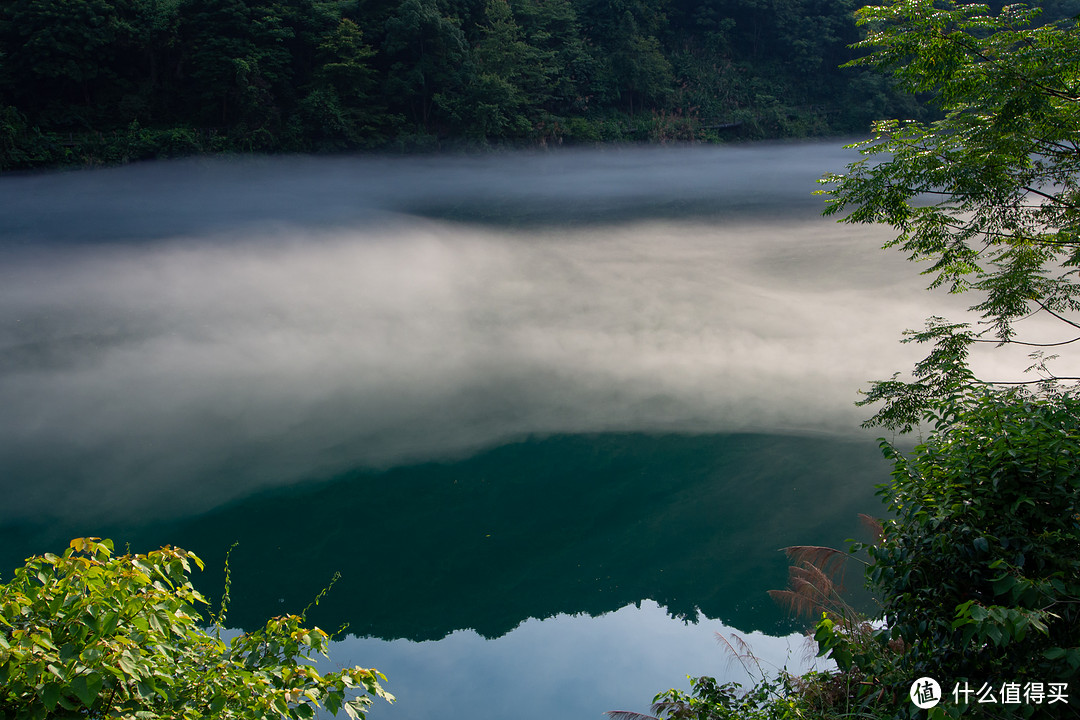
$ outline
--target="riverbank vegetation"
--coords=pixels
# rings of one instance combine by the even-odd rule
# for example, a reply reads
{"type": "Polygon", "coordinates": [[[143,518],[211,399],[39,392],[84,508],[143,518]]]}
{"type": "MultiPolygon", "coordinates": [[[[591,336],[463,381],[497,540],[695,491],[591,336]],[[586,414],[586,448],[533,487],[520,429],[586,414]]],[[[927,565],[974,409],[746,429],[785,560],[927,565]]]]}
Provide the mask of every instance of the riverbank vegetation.
{"type": "MultiPolygon", "coordinates": [[[[765,679],[747,694],[699,677],[690,694],[675,690],[658,695],[653,710],[660,718],[718,718],[1076,717],[1075,696],[1080,670],[1080,403],[1070,350],[1080,334],[1080,93],[1080,17],[1047,23],[1037,10],[922,0],[893,1],[859,10],[859,21],[869,32],[858,48],[872,51],[857,64],[890,72],[906,90],[928,95],[940,113],[933,121],[887,120],[875,123],[873,139],[857,145],[864,157],[842,174],[827,175],[828,210],[848,222],[890,224],[898,233],[892,245],[925,264],[931,286],[974,295],[972,323],[934,317],[904,339],[932,346],[910,375],[873,382],[862,403],[880,408],[866,425],[924,434],[925,440],[905,455],[884,439],[881,447],[894,466],[892,481],[879,489],[888,511],[874,543],[853,545],[850,555],[866,564],[866,581],[881,607],[875,618],[856,614],[839,599],[832,570],[850,554],[828,548],[792,548],[792,585],[775,595],[793,608],[818,614],[814,637],[820,652],[836,663],[835,671],[765,679]],[[1017,346],[1031,351],[1026,379],[979,377],[970,364],[974,351],[1017,346]]],[[[621,720],[649,717],[621,711],[610,715],[621,720]]]]}
{"type": "MultiPolygon", "coordinates": [[[[927,107],[889,77],[865,68],[841,70],[839,66],[858,57],[862,31],[853,20],[856,0],[709,0],[617,1],[577,0],[0,0],[0,170],[67,164],[110,164],[142,159],[219,152],[328,152],[367,149],[402,151],[573,143],[699,141],[821,136],[860,133],[881,117],[927,118],[927,107]]],[[[1075,0],[1042,1],[1046,17],[1061,18],[1078,11],[1075,0]]]]}
{"type": "Polygon", "coordinates": [[[498,145],[744,139],[817,136],[861,132],[880,116],[920,116],[920,106],[888,79],[870,71],[841,72],[837,67],[855,56],[849,46],[860,37],[852,16],[855,0],[731,0],[642,2],[635,0],[27,0],[1,0],[0,5],[0,170],[66,163],[111,163],[205,152],[314,152],[377,148],[402,151],[498,145]]]}
{"type": "Polygon", "coordinates": [[[42,718],[211,718],[222,719],[289,718],[296,720],[314,717],[319,708],[361,719],[376,696],[393,701],[378,682],[386,679],[374,669],[355,667],[319,674],[313,662],[316,655],[327,655],[329,635],[317,627],[304,628],[305,614],[273,617],[260,630],[222,638],[228,599],[228,581],[220,608],[204,627],[198,608],[208,603],[189,581],[192,565],[202,568],[201,559],[187,551],[169,546],[146,554],[114,555],[112,541],[77,537],[60,557],[50,553],[29,559],[0,590],[0,718],[7,720],[38,720],[42,718]]]}

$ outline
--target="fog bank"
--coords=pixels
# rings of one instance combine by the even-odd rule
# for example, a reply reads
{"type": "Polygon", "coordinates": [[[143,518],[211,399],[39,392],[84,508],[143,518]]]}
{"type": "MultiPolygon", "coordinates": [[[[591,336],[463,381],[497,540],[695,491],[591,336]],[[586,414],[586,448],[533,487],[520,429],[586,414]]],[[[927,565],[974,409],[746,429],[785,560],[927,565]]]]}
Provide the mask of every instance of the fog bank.
{"type": "Polygon", "coordinates": [[[617,431],[854,433],[867,411],[853,406],[858,387],[909,366],[922,349],[898,345],[899,332],[944,307],[901,256],[880,252],[887,230],[840,226],[818,216],[822,201],[811,196],[818,174],[841,166],[843,156],[830,144],[723,149],[654,149],[456,158],[363,158],[191,161],[0,180],[0,442],[1,521],[43,514],[170,513],[208,508],[259,487],[327,476],[345,469],[460,456],[522,435],[617,431]]]}

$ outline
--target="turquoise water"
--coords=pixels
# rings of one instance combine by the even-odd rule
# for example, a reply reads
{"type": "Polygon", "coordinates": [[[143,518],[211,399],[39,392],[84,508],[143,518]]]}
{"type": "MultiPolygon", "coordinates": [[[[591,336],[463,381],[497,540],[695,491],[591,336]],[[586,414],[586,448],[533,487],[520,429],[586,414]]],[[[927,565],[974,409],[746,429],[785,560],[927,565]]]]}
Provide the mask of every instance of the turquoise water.
{"type": "Polygon", "coordinates": [[[6,562],[40,548],[63,546],[70,535],[100,530],[139,549],[170,543],[196,551],[210,566],[201,581],[210,596],[220,593],[224,551],[237,542],[231,561],[235,597],[229,617],[230,625],[251,629],[283,610],[298,612],[339,572],[342,578],[311,616],[325,629],[348,624],[350,633],[387,639],[438,640],[465,628],[487,638],[501,637],[529,618],[545,619],[561,614],[598,616],[644,600],[656,601],[678,620],[691,620],[702,614],[747,632],[788,633],[800,627],[774,605],[765,592],[785,585],[787,563],[779,548],[796,544],[841,544],[860,533],[857,513],[877,510],[872,486],[886,477],[887,468],[873,444],[810,437],[606,434],[538,438],[502,446],[462,461],[405,466],[382,472],[356,472],[319,483],[260,493],[207,513],[146,526],[128,522],[19,528],[5,533],[6,562]]]}
{"type": "Polygon", "coordinates": [[[806,667],[797,634],[803,627],[766,596],[786,583],[785,545],[842,545],[861,533],[856,514],[881,512],[873,487],[889,476],[872,435],[858,429],[857,388],[911,362],[895,339],[940,300],[924,299],[903,260],[880,253],[881,233],[822,221],[814,180],[846,158],[836,144],[637,149],[449,158],[286,158],[155,163],[119,169],[0,178],[0,535],[0,577],[31,553],[61,550],[73,536],[105,536],[140,552],[168,543],[194,550],[208,562],[197,582],[210,597],[220,597],[225,553],[233,543],[231,627],[252,629],[274,614],[300,611],[341,573],[310,619],[328,630],[345,626],[333,660],[380,667],[402,701],[372,718],[590,718],[607,709],[646,710],[653,694],[701,673],[746,680],[714,641],[714,631],[747,634],[766,663],[806,667]]]}
{"type": "Polygon", "coordinates": [[[590,718],[607,709],[647,709],[649,698],[662,688],[685,685],[685,675],[711,674],[746,683],[746,673],[714,639],[714,632],[744,636],[769,670],[808,666],[801,624],[778,608],[765,593],[786,584],[786,561],[779,548],[791,544],[843,545],[848,537],[862,536],[856,514],[877,509],[871,488],[887,470],[873,444],[825,438],[759,435],[673,435],[603,434],[536,438],[491,449],[463,461],[404,466],[383,472],[356,472],[326,481],[257,494],[204,514],[146,526],[134,523],[7,528],[1,537],[6,568],[22,555],[62,547],[67,536],[95,532],[123,540],[140,550],[170,543],[196,551],[209,565],[196,581],[211,599],[221,596],[224,549],[231,546],[232,602],[226,624],[251,630],[281,612],[300,612],[338,572],[341,578],[310,615],[311,621],[330,630],[348,625],[333,651],[333,661],[379,666],[400,700],[372,717],[431,717],[436,708],[449,717],[500,718],[512,708],[524,718],[559,712],[590,718]]]}

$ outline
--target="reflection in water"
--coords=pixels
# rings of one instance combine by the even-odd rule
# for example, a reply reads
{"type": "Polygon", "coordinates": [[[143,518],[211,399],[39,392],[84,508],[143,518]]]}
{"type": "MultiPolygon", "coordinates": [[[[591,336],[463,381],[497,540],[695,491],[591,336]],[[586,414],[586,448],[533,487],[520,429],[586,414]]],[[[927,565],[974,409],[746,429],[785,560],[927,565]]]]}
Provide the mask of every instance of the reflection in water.
{"type": "Polygon", "coordinates": [[[458,457],[532,434],[627,432],[853,432],[864,412],[851,405],[859,385],[911,363],[895,340],[902,329],[931,311],[908,302],[918,284],[900,259],[877,251],[881,238],[818,218],[811,193],[816,174],[841,162],[832,147],[814,146],[564,154],[474,160],[428,159],[396,163],[372,159],[156,164],[108,171],[0,179],[0,216],[7,227],[0,249],[0,476],[5,484],[0,523],[30,517],[117,519],[131,514],[165,516],[204,511],[257,490],[372,467],[458,457]],[[530,189],[559,206],[594,208],[609,222],[578,224],[556,212],[560,228],[497,224],[499,207],[526,202],[530,189]],[[616,223],[650,208],[639,197],[652,193],[665,207],[683,198],[716,197],[731,217],[646,218],[616,223]],[[453,204],[459,213],[487,211],[490,221],[481,227],[386,213],[420,202],[453,204]],[[378,223],[348,214],[349,198],[366,212],[383,212],[378,223]],[[744,201],[752,194],[770,210],[754,215],[744,201]],[[320,210],[340,221],[332,229],[314,221],[320,210]]]}
{"type": "Polygon", "coordinates": [[[616,709],[646,712],[653,694],[671,687],[690,688],[685,675],[711,675],[724,682],[739,682],[746,688],[755,680],[715,640],[715,633],[743,637],[768,673],[784,667],[795,673],[811,669],[806,637],[797,634],[781,637],[735,631],[721,623],[702,618],[690,624],[670,617],[660,605],[647,601],[595,618],[562,615],[541,621],[531,619],[497,640],[489,641],[470,631],[457,632],[440,642],[385,641],[352,637],[334,644],[331,656],[343,663],[369,664],[379,657],[379,667],[388,677],[387,689],[398,696],[394,706],[376,702],[371,717],[390,720],[414,718],[467,717],[471,720],[504,720],[508,718],[564,718],[601,720],[603,711],[616,709]]]}
{"type": "MultiPolygon", "coordinates": [[[[689,619],[701,612],[741,630],[786,633],[796,629],[765,594],[786,584],[786,561],[779,548],[791,544],[841,544],[858,532],[857,513],[878,510],[872,487],[887,478],[887,468],[873,444],[821,438],[750,435],[718,436],[653,436],[624,434],[552,437],[506,445],[460,462],[407,466],[381,473],[355,472],[327,483],[262,494],[203,516],[147,526],[85,527],[131,541],[139,549],[171,542],[199,553],[209,566],[199,583],[212,598],[220,593],[224,550],[237,541],[231,560],[234,591],[229,623],[250,630],[281,611],[298,612],[340,571],[341,580],[310,616],[325,629],[348,624],[352,633],[389,639],[438,640],[458,629],[472,629],[487,638],[500,637],[528,618],[548,618],[560,613],[601,615],[646,598],[659,601],[676,617],[689,619]]],[[[2,537],[8,553],[64,545],[55,526],[23,527],[2,537]]]]}
{"type": "MultiPolygon", "coordinates": [[[[111,536],[141,551],[168,542],[199,551],[211,568],[200,581],[215,596],[225,549],[235,541],[233,623],[250,628],[273,613],[301,610],[338,570],[343,580],[311,616],[320,624],[395,642],[356,651],[396,653],[405,641],[437,640],[431,662],[484,636],[511,647],[543,628],[592,627],[586,618],[529,621],[577,614],[651,623],[625,606],[653,599],[676,618],[713,617],[741,630],[786,635],[793,627],[763,594],[785,582],[781,545],[797,543],[843,544],[859,511],[876,512],[871,486],[886,474],[873,442],[855,429],[863,413],[851,405],[859,385],[909,365],[920,349],[897,346],[898,332],[943,307],[941,299],[924,296],[903,259],[879,252],[885,233],[821,220],[814,180],[848,159],[832,144],[499,154],[474,158],[197,160],[113,169],[0,178],[0,568],[1,576],[28,554],[58,549],[73,535],[111,536]]],[[[622,690],[623,707],[676,681],[659,679],[622,690]]],[[[473,695],[469,715],[508,699],[473,695]]],[[[672,660],[672,673],[707,672],[672,660]]]]}

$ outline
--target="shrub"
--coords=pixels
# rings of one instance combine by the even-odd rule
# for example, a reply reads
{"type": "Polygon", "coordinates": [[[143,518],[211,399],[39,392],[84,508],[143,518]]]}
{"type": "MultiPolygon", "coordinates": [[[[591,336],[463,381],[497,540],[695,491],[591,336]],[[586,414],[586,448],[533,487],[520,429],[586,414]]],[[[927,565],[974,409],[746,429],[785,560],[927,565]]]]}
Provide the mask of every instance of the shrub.
{"type": "Polygon", "coordinates": [[[884,523],[883,541],[868,548],[872,561],[867,579],[882,601],[887,628],[882,634],[904,641],[903,663],[910,673],[987,680],[1074,678],[1080,665],[1080,408],[1080,400],[1070,395],[1035,396],[1016,390],[1006,392],[972,391],[934,413],[935,432],[907,458],[887,444],[882,445],[895,464],[891,486],[883,489],[895,518],[884,523]]]}
{"type": "MultiPolygon", "coordinates": [[[[977,698],[950,697],[955,685],[976,689],[987,686],[1000,693],[1004,683],[1045,683],[1075,679],[1080,669],[1080,399],[1068,394],[981,389],[942,402],[928,416],[934,431],[907,456],[883,441],[881,447],[894,464],[891,483],[879,489],[894,517],[882,523],[880,539],[873,545],[855,545],[853,550],[867,549],[870,559],[866,580],[882,605],[881,627],[872,634],[876,642],[867,645],[827,616],[818,623],[815,637],[822,653],[836,660],[842,672],[867,678],[856,698],[863,707],[890,707],[897,712],[914,708],[907,700],[907,689],[913,680],[927,675],[940,681],[945,698],[936,713],[957,714],[977,698]]],[[[1031,713],[1037,705],[996,705],[1003,715],[1031,713]]]]}
{"type": "Polygon", "coordinates": [[[0,590],[0,718],[16,720],[56,717],[104,718],[111,717],[214,719],[311,718],[320,705],[333,713],[343,709],[353,718],[363,718],[374,696],[394,699],[380,687],[378,671],[355,667],[321,675],[311,663],[313,653],[326,655],[330,637],[320,629],[303,627],[303,616],[287,615],[270,619],[263,629],[225,641],[220,637],[226,601],[208,629],[201,628],[195,606],[207,603],[188,580],[192,562],[201,569],[201,559],[183,549],[168,547],[143,555],[112,556],[112,541],[80,537],[60,556],[49,554],[29,559],[0,590]]]}

